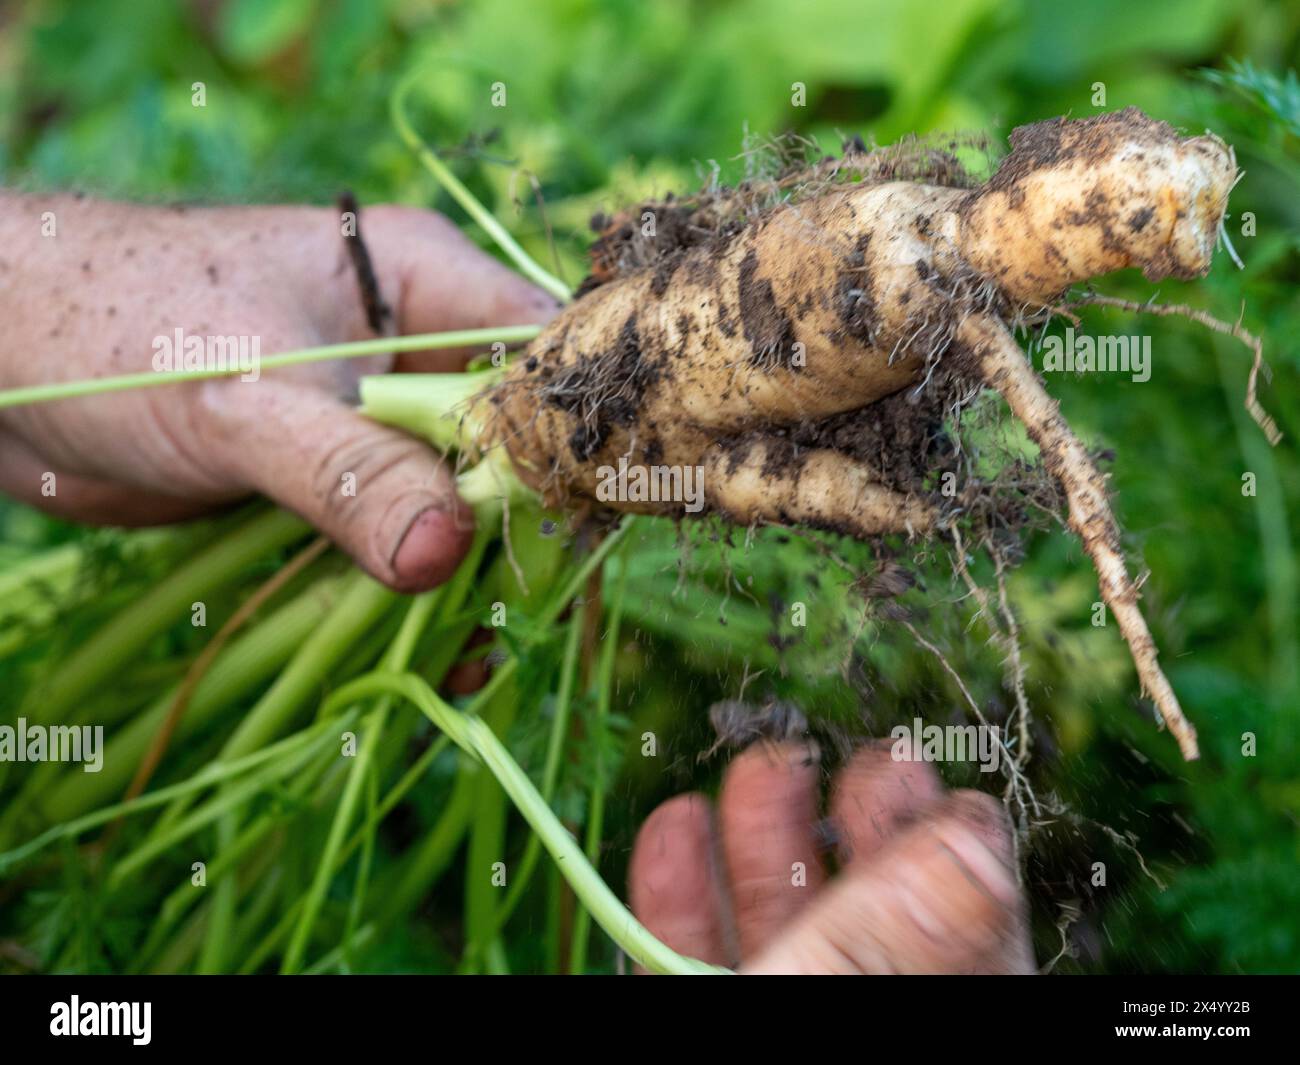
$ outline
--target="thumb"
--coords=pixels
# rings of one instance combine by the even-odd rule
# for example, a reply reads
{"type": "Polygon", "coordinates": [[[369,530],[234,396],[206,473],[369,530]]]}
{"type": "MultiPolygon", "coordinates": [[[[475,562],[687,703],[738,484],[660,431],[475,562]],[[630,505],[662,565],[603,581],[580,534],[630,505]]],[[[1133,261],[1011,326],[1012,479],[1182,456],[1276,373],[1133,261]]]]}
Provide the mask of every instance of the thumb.
{"type": "Polygon", "coordinates": [[[259,491],[313,524],[376,579],[398,591],[410,593],[430,589],[451,577],[469,545],[473,534],[473,512],[456,494],[453,473],[441,458],[420,441],[368,419],[324,392],[263,379],[254,390],[232,388],[213,392],[223,398],[209,401],[232,475],[244,486],[259,491]]]}

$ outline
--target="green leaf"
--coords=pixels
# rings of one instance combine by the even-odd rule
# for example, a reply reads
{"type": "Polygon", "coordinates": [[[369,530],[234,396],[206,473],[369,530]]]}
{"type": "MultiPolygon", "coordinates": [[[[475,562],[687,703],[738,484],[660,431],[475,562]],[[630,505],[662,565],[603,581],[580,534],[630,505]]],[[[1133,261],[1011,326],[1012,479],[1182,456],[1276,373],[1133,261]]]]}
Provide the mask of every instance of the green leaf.
{"type": "Polygon", "coordinates": [[[233,0],[221,9],[218,33],[222,49],[232,60],[245,65],[255,65],[280,52],[305,33],[316,15],[317,0],[233,0]]]}

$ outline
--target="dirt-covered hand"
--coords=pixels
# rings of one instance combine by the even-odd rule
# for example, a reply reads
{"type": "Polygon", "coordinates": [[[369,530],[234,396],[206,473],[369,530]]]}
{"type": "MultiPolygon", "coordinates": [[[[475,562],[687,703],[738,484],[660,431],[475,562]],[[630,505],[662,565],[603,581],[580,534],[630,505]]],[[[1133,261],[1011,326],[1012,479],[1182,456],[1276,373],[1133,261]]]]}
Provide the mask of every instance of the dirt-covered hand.
{"type": "Polygon", "coordinates": [[[917,973],[1026,974],[1034,971],[1023,900],[1011,866],[1011,828],[998,802],[974,790],[946,793],[929,764],[893,761],[887,746],[860,749],[833,782],[828,821],[820,821],[818,793],[822,770],[805,744],[759,743],[740,754],[727,769],[716,814],[705,796],[682,794],[660,805],[639,830],[629,870],[632,909],[649,930],[680,953],[752,973],[848,974],[917,973]],[[821,860],[832,840],[840,874],[830,880],[821,860]]]}
{"type": "MultiPolygon", "coordinates": [[[[446,351],[304,365],[248,380],[237,377],[97,396],[9,410],[0,415],[0,490],[69,519],[100,523],[149,524],[180,519],[261,492],[311,521],[378,579],[401,590],[430,588],[452,573],[471,533],[472,515],[456,497],[452,475],[421,442],[362,417],[353,407],[358,376],[392,369],[443,370],[463,365],[467,351],[446,351]]],[[[7,341],[0,355],[0,387],[11,387],[151,370],[161,349],[177,337],[242,339],[261,354],[372,337],[338,209],[302,207],[162,208],[132,206],[77,197],[2,195],[0,199],[0,313],[7,341]]],[[[396,332],[408,334],[545,321],[556,309],[550,298],[474,247],[450,222],[433,212],[380,205],[362,214],[362,231],[396,332]]]]}

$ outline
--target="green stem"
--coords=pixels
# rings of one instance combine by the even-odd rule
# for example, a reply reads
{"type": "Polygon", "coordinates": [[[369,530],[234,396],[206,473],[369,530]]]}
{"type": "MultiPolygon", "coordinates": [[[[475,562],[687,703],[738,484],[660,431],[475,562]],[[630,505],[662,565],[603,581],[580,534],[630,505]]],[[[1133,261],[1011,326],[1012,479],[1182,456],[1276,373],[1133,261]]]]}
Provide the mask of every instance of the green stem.
{"type": "MultiPolygon", "coordinates": [[[[358,949],[373,941],[380,930],[389,925],[418,901],[446,867],[468,826],[473,808],[473,777],[463,770],[457,774],[456,781],[435,825],[418,850],[409,855],[404,873],[394,888],[385,896],[386,910],[357,932],[349,944],[354,949],[358,949]]],[[[244,974],[256,971],[288,932],[291,923],[305,900],[305,895],[290,910],[249,956],[239,971],[244,974]]],[[[309,973],[329,972],[339,963],[344,952],[341,946],[330,951],[308,969],[309,973]]],[[[424,770],[451,742],[444,735],[430,748],[424,770]]],[[[361,832],[357,832],[349,843],[341,861],[361,842],[361,832]]],[[[387,801],[380,809],[379,818],[385,815],[387,801]]]]}
{"type": "MultiPolygon", "coordinates": [[[[450,741],[441,736],[420,756],[333,859],[332,872],[336,873],[363,841],[371,838],[378,824],[425,774],[450,741]]],[[[443,587],[438,605],[441,613],[457,611],[467,596],[490,537],[487,526],[481,526],[469,553],[451,580],[443,587]]],[[[255,971],[289,932],[308,901],[304,893],[250,954],[241,972],[255,971]]],[[[436,684],[454,663],[472,626],[463,626],[451,639],[443,639],[431,652],[426,669],[436,684]]],[[[449,809],[439,823],[447,831],[435,835],[439,848],[428,876],[433,878],[445,864],[440,855],[448,856],[463,831],[468,819],[458,820],[449,809]],[[451,840],[444,847],[439,840],[451,840]]],[[[342,951],[359,948],[370,939],[375,927],[373,923],[355,933],[350,931],[343,947],[337,948],[313,966],[310,971],[333,968],[342,951]]],[[[403,662],[415,653],[417,632],[406,630],[407,635],[398,634],[397,649],[403,662]]],[[[424,871],[431,867],[418,863],[418,853],[416,864],[424,871]]]]}
{"type": "Polygon", "coordinates": [[[279,853],[274,849],[268,849],[264,854],[272,863],[260,875],[252,877],[247,894],[249,900],[244,912],[241,916],[234,937],[236,957],[243,957],[243,947],[270,916],[283,895],[284,866],[278,863],[279,853]]]}
{"type": "MultiPolygon", "coordinates": [[[[222,786],[216,794],[188,815],[168,826],[165,831],[155,833],[115,865],[106,882],[110,890],[116,890],[133,874],[203,827],[238,810],[242,805],[277,781],[292,777],[336,742],[337,738],[326,731],[304,750],[284,757],[260,771],[222,786]]],[[[355,719],[355,715],[349,715],[342,720],[320,723],[347,729],[355,719]]]]}
{"type": "MultiPolygon", "coordinates": [[[[440,737],[421,756],[367,816],[338,854],[335,867],[336,872],[424,775],[435,760],[451,743],[446,737],[440,737]]],[[[218,875],[227,868],[239,862],[262,840],[295,813],[291,809],[266,814],[248,826],[235,842],[219,854],[209,866],[210,875],[218,875]]],[[[167,933],[197,899],[188,884],[174,890],[159,909],[159,917],[141,954],[146,962],[157,952],[167,933]]],[[[305,904],[307,896],[303,893],[282,915],[275,929],[263,939],[256,950],[250,955],[241,971],[246,972],[257,969],[278,943],[287,935],[305,904]]],[[[317,777],[305,774],[290,789],[290,799],[295,801],[311,789],[317,777]]]]}
{"type": "MultiPolygon", "coordinates": [[[[359,572],[350,576],[350,585],[339,604],[265,696],[260,700],[223,747],[222,757],[234,758],[262,746],[277,734],[359,634],[368,630],[395,600],[396,594],[359,572]]],[[[115,868],[110,883],[118,883],[164,848],[185,837],[220,809],[219,848],[234,841],[239,832],[239,808],[268,782],[280,778],[275,765],[265,778],[229,785],[204,807],[180,821],[154,833],[146,844],[115,868]]],[[[199,971],[216,972],[225,969],[225,946],[234,917],[235,870],[219,881],[205,935],[199,971]]],[[[350,819],[357,784],[345,788],[343,814],[350,819]]],[[[331,843],[337,844],[347,824],[335,822],[330,835],[331,843]]],[[[376,743],[386,706],[368,723],[374,727],[376,743]]],[[[303,916],[314,921],[315,911],[309,907],[303,916]]],[[[327,879],[320,887],[317,907],[328,883],[327,879]]],[[[365,762],[374,745],[367,744],[365,762]]]]}
{"type": "Polygon", "coordinates": [[[152,639],[191,609],[192,604],[220,589],[256,561],[303,537],[309,528],[300,518],[274,509],[256,517],[158,583],[141,598],[112,618],[42,685],[34,689],[25,702],[23,712],[30,724],[48,724],[60,720],[78,703],[119,673],[152,639]]]}
{"type": "MultiPolygon", "coordinates": [[[[208,865],[208,876],[214,879],[244,862],[258,845],[287,821],[298,815],[309,793],[330,766],[323,763],[310,765],[286,786],[287,801],[249,823],[232,842],[218,853],[208,865]]],[[[166,897],[158,910],[149,937],[138,953],[136,962],[131,971],[139,972],[149,969],[172,928],[200,898],[188,884],[182,884],[166,897]]],[[[292,916],[299,913],[303,899],[299,899],[292,916]]],[[[261,848],[260,854],[269,848],[261,848]]]]}
{"type": "MultiPolygon", "coordinates": [[[[499,889],[493,882],[495,863],[504,862],[504,851],[507,799],[499,784],[490,774],[479,772],[476,784],[475,810],[471,827],[465,870],[465,896],[464,917],[466,948],[460,971],[466,973],[479,972],[479,961],[487,959],[496,940],[495,914],[499,889]]],[[[518,704],[517,687],[501,688],[492,704],[484,710],[483,719],[496,734],[506,735],[513,721],[518,704]]]]}
{"type": "Polygon", "coordinates": [[[85,832],[120,817],[136,814],[236,777],[268,760],[291,756],[302,746],[318,739],[327,725],[337,725],[333,722],[320,722],[310,728],[242,758],[230,762],[214,761],[192,777],[175,785],[153,791],[128,802],[114,804],[72,821],[57,825],[22,846],[0,854],[0,877],[10,869],[56,841],[75,838],[85,832]]]}
{"type": "MultiPolygon", "coordinates": [[[[205,906],[194,914],[168,946],[168,950],[150,967],[149,972],[154,975],[179,975],[187,971],[190,958],[200,949],[209,913],[205,906]]],[[[194,891],[193,886],[189,890],[194,891]]]]}
{"type": "MultiPolygon", "coordinates": [[[[227,956],[239,956],[240,945],[247,936],[247,927],[257,921],[269,903],[273,903],[284,874],[284,866],[277,863],[278,854],[272,847],[261,850],[239,873],[236,892],[242,897],[257,896],[252,904],[231,927],[227,956]]],[[[203,940],[213,913],[213,905],[205,898],[202,906],[154,963],[146,969],[138,965],[133,972],[147,971],[152,974],[180,974],[189,972],[191,959],[204,948],[203,940]]],[[[185,889],[195,896],[200,894],[187,881],[185,889]]],[[[209,879],[213,878],[213,867],[208,866],[209,879]]]]}
{"type": "MultiPolygon", "coordinates": [[[[605,793],[608,786],[605,759],[613,682],[613,672],[626,587],[627,566],[624,558],[608,613],[608,627],[602,644],[597,676],[597,692],[596,709],[590,735],[594,753],[594,767],[588,811],[585,851],[588,862],[597,867],[603,830],[605,793]]],[[[590,929],[590,913],[584,909],[575,914],[570,953],[570,972],[576,974],[585,973],[590,929]]]]}
{"type": "Polygon", "coordinates": [[[493,370],[457,373],[427,373],[379,374],[362,376],[359,383],[362,413],[375,420],[404,429],[427,440],[441,451],[471,450],[479,441],[481,427],[474,408],[474,400],[502,379],[503,371],[493,370]]]}
{"type": "MultiPolygon", "coordinates": [[[[383,699],[367,718],[361,730],[360,748],[350,768],[342,797],[337,808],[307,899],[282,963],[281,973],[290,975],[300,968],[309,938],[334,873],[336,857],[342,846],[364,783],[372,767],[390,710],[391,699],[383,699]]],[[[384,667],[391,670],[405,670],[416,642],[442,596],[442,588],[414,598],[408,609],[400,629],[384,659],[384,667]]],[[[476,548],[464,565],[476,569],[477,557],[481,555],[483,536],[476,537],[476,548]]]]}
{"type": "Polygon", "coordinates": [[[295,714],[319,688],[334,663],[347,652],[357,638],[371,629],[398,598],[397,594],[358,570],[347,577],[347,585],[339,601],[262,699],[252,708],[222,749],[222,758],[235,758],[256,749],[273,738],[285,728],[295,714]]]}
{"type": "MultiPolygon", "coordinates": [[[[309,528],[298,518],[274,509],[251,519],[150,589],[139,599],[113,616],[47,679],[30,690],[19,713],[33,724],[44,725],[69,719],[94,692],[105,687],[156,637],[199,601],[214,593],[259,559],[301,538],[309,528]]],[[[26,805],[26,800],[7,808],[0,822],[0,845],[12,840],[26,805]]],[[[0,764],[0,782],[4,777],[9,763],[0,764]]]]}
{"type": "Polygon", "coordinates": [[[335,812],[325,846],[316,864],[316,871],[281,965],[281,975],[293,974],[299,970],[313,929],[335,870],[336,857],[341,849],[362,788],[373,762],[373,752],[382,740],[392,700],[383,699],[359,728],[360,748],[349,771],[341,798],[335,812]]]}
{"type": "Polygon", "coordinates": [[[477,456],[477,463],[457,476],[457,493],[474,508],[480,524],[494,524],[503,508],[515,502],[535,501],[538,494],[521,482],[505,447],[483,447],[483,420],[473,401],[502,376],[496,370],[483,372],[432,374],[394,374],[365,376],[359,381],[363,413],[374,420],[403,429],[426,440],[441,452],[456,451],[477,456]]]}
{"type": "MultiPolygon", "coordinates": [[[[331,670],[362,636],[372,630],[398,596],[357,569],[344,577],[344,588],[337,603],[306,641],[300,646],[287,666],[272,685],[258,700],[223,746],[220,758],[236,758],[255,750],[284,730],[297,712],[323,684],[331,670]]],[[[150,830],[150,840],[167,831],[185,811],[188,802],[179,802],[164,812],[150,830]]]]}
{"type": "MultiPolygon", "coordinates": [[[[306,363],[404,352],[480,346],[499,341],[509,344],[528,342],[541,331],[541,326],[524,325],[465,330],[397,337],[382,337],[369,340],[317,346],[266,356],[260,359],[259,371],[263,372],[306,363]]],[[[169,373],[149,371],[99,378],[57,382],[0,391],[0,409],[142,388],[232,376],[242,372],[239,366],[222,369],[189,370],[169,373]]]]}
{"type": "Polygon", "coordinates": [[[416,132],[406,113],[406,100],[416,80],[423,72],[417,69],[397,84],[390,98],[390,114],[398,135],[430,173],[467,213],[497,244],[523,274],[562,303],[568,301],[572,294],[568,286],[544,269],[521,247],[501,224],[458,179],[416,132]]]}
{"type": "MultiPolygon", "coordinates": [[[[233,931],[238,894],[237,870],[232,869],[216,880],[212,887],[212,894],[202,947],[196,969],[199,975],[219,975],[225,968],[227,947],[233,931]]],[[[232,812],[222,817],[218,824],[216,845],[218,853],[234,841],[237,831],[237,820],[232,812]]]]}
{"type": "MultiPolygon", "coordinates": [[[[257,965],[274,948],[294,920],[295,941],[302,940],[297,957],[283,961],[284,971],[297,971],[301,964],[302,952],[329,882],[363,840],[371,840],[379,822],[423,775],[446,744],[445,738],[433,744],[389,793],[346,844],[336,837],[336,832],[346,829],[355,799],[345,796],[338,807],[325,852],[318,863],[316,878],[306,894],[299,899],[273,932],[259,943],[257,965]]],[[[469,551],[450,581],[441,588],[413,601],[385,657],[387,668],[405,669],[415,653],[421,637],[435,611],[443,613],[459,609],[468,594],[492,534],[488,526],[480,526],[469,551]]],[[[432,655],[432,668],[439,678],[449,668],[458,653],[460,641],[445,641],[432,655]]],[[[368,763],[369,775],[377,773],[378,765],[373,756],[379,753],[379,743],[371,741],[368,726],[361,759],[368,763]]],[[[355,762],[345,788],[351,788],[354,775],[360,768],[355,762]]],[[[380,707],[386,715],[389,700],[383,700],[380,707]]],[[[350,927],[347,945],[354,945],[350,927]]]]}
{"type": "MultiPolygon", "coordinates": [[[[584,586],[591,573],[602,564],[611,551],[623,540],[634,526],[635,518],[629,515],[624,517],[618,527],[577,567],[561,590],[539,614],[534,625],[535,631],[541,633],[549,631],[560,615],[584,586]]],[[[466,712],[473,713],[495,696],[500,687],[509,682],[519,665],[519,657],[512,656],[493,672],[487,684],[477,692],[472,703],[466,712]]]]}
{"type": "MultiPolygon", "coordinates": [[[[578,654],[585,613],[585,605],[575,610],[569,622],[567,638],[560,670],[560,685],[556,700],[543,768],[541,794],[548,807],[552,806],[558,782],[565,737],[568,733],[573,689],[577,672],[578,654]]],[[[524,895],[541,853],[541,838],[535,834],[530,834],[519,871],[513,879],[506,899],[496,913],[490,938],[494,940],[513,914],[524,895]]]]}
{"type": "Polygon", "coordinates": [[[334,693],[330,700],[343,707],[369,695],[389,693],[408,699],[463,750],[483,763],[494,775],[522,815],[540,837],[578,897],[609,936],[636,962],[652,972],[682,974],[722,973],[728,971],[677,954],[656,938],[628,911],[591,866],[583,852],[491,729],[479,718],[466,715],[446,704],[419,676],[408,674],[372,674],[355,680],[334,693]]]}
{"type": "MultiPolygon", "coordinates": [[[[197,685],[172,740],[178,743],[210,723],[217,715],[276,674],[309,635],[337,598],[339,577],[325,577],[232,642],[219,656],[197,685]]],[[[88,775],[75,766],[54,787],[35,799],[35,809],[50,822],[67,821],[124,791],[161,724],[170,711],[177,690],[174,686],[105,745],[102,771],[88,775]]]]}
{"type": "MultiPolygon", "coordinates": [[[[358,863],[341,946],[344,957],[344,963],[348,971],[354,970],[354,955],[353,942],[362,916],[374,861],[376,832],[372,831],[362,831],[361,836],[363,842],[362,851],[358,863]]],[[[379,771],[373,762],[366,779],[366,824],[372,824],[378,805],[379,771]]]]}

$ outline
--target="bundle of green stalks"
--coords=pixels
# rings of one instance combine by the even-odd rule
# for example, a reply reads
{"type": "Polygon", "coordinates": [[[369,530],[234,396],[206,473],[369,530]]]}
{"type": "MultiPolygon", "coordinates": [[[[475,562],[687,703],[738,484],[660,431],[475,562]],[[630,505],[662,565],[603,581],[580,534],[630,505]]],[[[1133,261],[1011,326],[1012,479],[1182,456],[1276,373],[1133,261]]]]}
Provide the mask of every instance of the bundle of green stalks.
{"type": "MultiPolygon", "coordinates": [[[[611,946],[591,943],[592,918],[630,958],[656,971],[698,971],[645,934],[592,869],[602,856],[606,799],[647,729],[673,741],[661,724],[664,707],[647,705],[631,729],[620,717],[619,654],[632,642],[673,637],[699,649],[712,667],[780,668],[769,610],[731,590],[741,580],[720,554],[679,593],[677,534],[632,518],[580,540],[558,516],[517,498],[506,530],[503,504],[493,496],[476,505],[479,532],[467,559],[448,584],[423,596],[400,597],[317,545],[309,528],[289,514],[262,508],[172,531],[103,534],[97,549],[59,546],[12,565],[6,574],[4,684],[19,696],[8,722],[103,726],[104,740],[97,773],[76,764],[4,764],[0,878],[16,967],[37,971],[215,972],[364,972],[380,966],[425,899],[463,891],[463,924],[421,962],[469,972],[508,972],[503,936],[512,917],[545,924],[542,951],[527,962],[551,972],[581,972],[610,962],[611,946]],[[454,673],[486,656],[492,662],[485,687],[457,697],[454,673]],[[488,644],[475,637],[495,618],[507,619],[488,644]],[[195,603],[205,603],[208,625],[192,625],[195,603]]],[[[805,545],[770,543],[743,552],[763,585],[824,602],[808,645],[830,701],[839,678],[844,618],[857,626],[849,578],[822,582],[822,557],[805,545]]],[[[702,749],[707,740],[693,734],[678,749],[702,749]]]]}
{"type": "MultiPolygon", "coordinates": [[[[561,536],[539,537],[540,513],[519,508],[510,552],[485,507],[470,556],[446,586],[412,599],[394,594],[333,555],[300,547],[311,534],[299,519],[263,510],[214,527],[192,558],[115,611],[62,603],[61,622],[90,630],[56,669],[22,667],[55,652],[62,634],[48,625],[6,630],[12,678],[31,676],[16,714],[30,734],[53,723],[100,725],[107,733],[98,772],[54,762],[7,768],[0,836],[2,890],[46,931],[39,967],[63,970],[109,966],[137,972],[338,971],[390,930],[427,896],[467,841],[464,968],[501,968],[500,929],[533,884],[543,847],[566,866],[577,899],[633,956],[657,969],[695,969],[648,938],[594,873],[582,849],[551,811],[580,682],[599,714],[608,712],[620,606],[617,591],[603,615],[609,641],[585,677],[579,665],[580,636],[591,615],[572,605],[596,574],[620,586],[627,527],[617,528],[589,553],[568,553],[561,536]],[[495,606],[511,611],[511,653],[501,655],[485,685],[455,709],[437,694],[452,668],[474,654],[470,639],[495,606]],[[415,798],[438,808],[434,829],[370,881],[378,828],[387,816],[415,798]],[[195,602],[205,602],[213,617],[246,613],[250,586],[258,607],[195,675],[202,646],[174,646],[195,602]],[[550,718],[536,784],[522,772],[500,741],[520,713],[550,718]],[[502,892],[493,879],[507,820],[508,797],[535,832],[502,892]],[[57,906],[47,910],[33,889],[54,877],[63,890],[57,906]],[[525,567],[531,582],[526,600],[517,593],[514,565],[525,567]],[[158,780],[134,785],[142,766],[159,765],[158,780]],[[268,596],[266,569],[287,560],[268,596]],[[113,941],[113,926],[133,929],[130,939],[113,941]],[[535,673],[520,679],[524,660],[535,673]]],[[[11,568],[5,581],[30,593],[70,553],[60,550],[11,568]]],[[[196,547],[193,529],[170,538],[126,536],[173,560],[196,547]]],[[[586,966],[585,918],[556,953],[578,972],[586,966]]]]}

